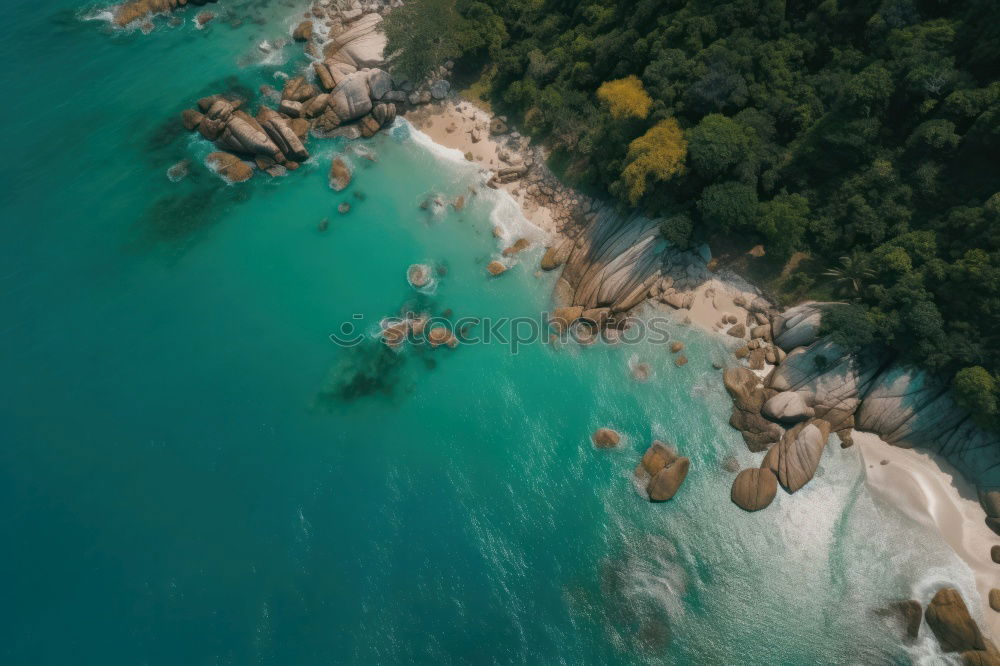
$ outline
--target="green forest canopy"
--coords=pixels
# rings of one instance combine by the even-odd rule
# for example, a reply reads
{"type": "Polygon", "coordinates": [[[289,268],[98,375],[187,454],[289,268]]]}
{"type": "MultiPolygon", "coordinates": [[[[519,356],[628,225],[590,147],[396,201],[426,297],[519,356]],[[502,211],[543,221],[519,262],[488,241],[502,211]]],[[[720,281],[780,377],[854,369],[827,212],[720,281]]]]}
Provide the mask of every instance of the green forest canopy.
{"type": "Polygon", "coordinates": [[[1000,349],[1000,11],[995,0],[583,0],[410,0],[405,7],[407,31],[389,25],[390,50],[403,49],[399,62],[413,72],[427,71],[407,44],[439,44],[468,71],[484,71],[493,106],[521,120],[521,127],[564,153],[565,177],[665,218],[663,233],[677,244],[729,234],[764,244],[775,279],[770,285],[791,299],[811,295],[850,301],[852,310],[829,320],[846,342],[859,330],[864,341],[878,340],[903,358],[952,378],[961,401],[996,415],[1000,349]],[[602,84],[633,86],[635,76],[652,102],[647,113],[616,113],[596,95],[602,84]],[[629,150],[668,119],[679,124],[687,150],[683,164],[676,164],[678,150],[629,150]],[[780,269],[796,251],[810,257],[791,272],[780,269]],[[649,174],[644,188],[636,182],[636,174],[649,174]],[[651,164],[658,154],[674,164],[651,164]],[[422,23],[414,18],[422,13],[435,19],[422,23]],[[990,399],[975,396],[986,387],[990,399]]]}

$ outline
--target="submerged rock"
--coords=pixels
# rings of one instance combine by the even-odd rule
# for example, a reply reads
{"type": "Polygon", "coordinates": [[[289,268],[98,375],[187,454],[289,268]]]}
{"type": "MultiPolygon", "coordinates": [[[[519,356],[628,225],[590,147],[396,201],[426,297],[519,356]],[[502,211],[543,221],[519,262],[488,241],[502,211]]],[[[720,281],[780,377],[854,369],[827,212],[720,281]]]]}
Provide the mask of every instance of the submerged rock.
{"type": "Polygon", "coordinates": [[[343,158],[338,156],[333,159],[329,174],[329,183],[331,188],[335,191],[342,191],[350,184],[352,177],[351,171],[347,163],[343,158]]]}
{"type": "Polygon", "coordinates": [[[418,288],[426,286],[430,282],[431,278],[430,268],[424,264],[414,264],[409,266],[407,273],[407,279],[411,286],[418,288]]]}
{"type": "Polygon", "coordinates": [[[234,155],[224,152],[213,152],[208,155],[206,159],[207,165],[229,182],[233,183],[238,182],[243,182],[250,179],[253,175],[253,169],[244,162],[234,155]]]}
{"type": "Polygon", "coordinates": [[[493,276],[498,276],[505,272],[507,268],[504,264],[498,261],[494,260],[487,265],[486,270],[493,276]]]}
{"type": "Polygon", "coordinates": [[[971,616],[965,603],[960,594],[954,588],[942,588],[936,592],[924,614],[928,624],[937,638],[943,651],[960,652],[986,650],[986,644],[980,629],[971,616]]]}
{"type": "Polygon", "coordinates": [[[621,436],[615,431],[608,428],[600,428],[593,433],[592,438],[594,445],[598,448],[612,448],[618,445],[620,442],[621,436]]]}

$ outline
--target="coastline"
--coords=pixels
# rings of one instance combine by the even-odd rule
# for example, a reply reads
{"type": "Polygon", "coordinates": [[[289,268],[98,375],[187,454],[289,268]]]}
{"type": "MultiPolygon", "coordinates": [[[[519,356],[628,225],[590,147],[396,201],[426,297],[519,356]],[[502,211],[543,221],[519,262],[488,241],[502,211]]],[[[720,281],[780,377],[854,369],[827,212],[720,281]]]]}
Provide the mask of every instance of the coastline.
{"type": "MultiPolygon", "coordinates": [[[[977,498],[976,488],[942,457],[929,452],[890,445],[873,433],[852,431],[866,475],[866,484],[873,496],[887,503],[910,519],[934,529],[973,573],[979,597],[977,615],[984,634],[995,642],[1000,636],[1000,615],[989,606],[989,592],[997,583],[1000,566],[991,560],[990,547],[1000,541],[985,523],[987,515],[977,498]]],[[[493,172],[512,164],[528,163],[538,169],[537,148],[529,148],[529,142],[515,133],[497,135],[490,131],[493,115],[466,100],[447,99],[407,111],[403,116],[436,143],[459,151],[485,171],[493,172]]],[[[736,339],[727,336],[726,315],[735,315],[741,321],[752,315],[748,305],[761,292],[742,277],[727,271],[713,272],[699,284],[684,292],[684,307],[675,308],[656,298],[646,300],[645,305],[675,318],[685,325],[694,325],[734,343],[736,339]]],[[[568,225],[574,208],[537,197],[519,179],[498,186],[511,195],[529,221],[547,234],[552,245],[574,238],[576,229],[568,225]]],[[[774,366],[768,364],[755,372],[763,379],[774,366]]],[[[559,184],[563,191],[573,193],[567,186],[559,184]]]]}
{"type": "Polygon", "coordinates": [[[1000,634],[1000,614],[990,608],[988,601],[989,590],[997,584],[1000,566],[990,558],[990,549],[998,540],[984,522],[985,512],[976,497],[976,489],[956,469],[940,456],[924,451],[893,446],[874,434],[854,430],[852,436],[865,467],[866,483],[872,494],[916,522],[934,528],[974,575],[979,596],[982,630],[994,641],[1000,634]]]}

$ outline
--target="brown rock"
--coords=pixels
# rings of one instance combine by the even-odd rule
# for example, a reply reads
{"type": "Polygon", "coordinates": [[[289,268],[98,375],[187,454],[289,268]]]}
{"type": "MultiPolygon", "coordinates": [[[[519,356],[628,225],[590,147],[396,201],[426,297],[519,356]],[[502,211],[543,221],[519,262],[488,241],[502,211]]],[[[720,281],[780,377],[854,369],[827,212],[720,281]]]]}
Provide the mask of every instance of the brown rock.
{"type": "Polygon", "coordinates": [[[770,445],[780,440],[783,432],[781,427],[766,419],[759,414],[742,410],[734,406],[729,422],[732,427],[740,431],[748,448],[752,452],[759,452],[767,450],[770,445]]]}
{"type": "Polygon", "coordinates": [[[312,37],[313,26],[311,21],[307,20],[301,22],[293,31],[292,36],[293,40],[300,42],[308,41],[312,37]]]}
{"type": "Polygon", "coordinates": [[[673,341],[670,346],[670,351],[673,353],[678,353],[684,349],[684,344],[678,341],[673,341]]]}
{"type": "Polygon", "coordinates": [[[489,273],[494,276],[497,276],[505,272],[507,268],[504,264],[498,261],[494,260],[489,263],[486,268],[489,273]]]}
{"type": "Polygon", "coordinates": [[[738,408],[744,411],[759,413],[765,401],[765,394],[759,385],[761,381],[759,377],[749,369],[741,367],[727,368],[723,374],[724,386],[738,408]]]}
{"type": "Polygon", "coordinates": [[[733,337],[738,338],[744,338],[746,335],[746,330],[745,325],[741,324],[736,324],[727,330],[727,334],[733,337]]]}
{"type": "Polygon", "coordinates": [[[776,494],[778,481],[774,473],[769,469],[752,468],[741,471],[734,480],[731,491],[731,500],[746,511],[756,511],[767,507],[773,500],[776,494]]]}
{"type": "Polygon", "coordinates": [[[611,312],[610,308],[605,307],[603,308],[593,308],[582,311],[580,318],[591,323],[592,325],[600,327],[609,319],[611,312]]]}
{"type": "Polygon", "coordinates": [[[636,470],[637,474],[644,472],[651,477],[655,475],[666,466],[676,460],[678,456],[674,450],[663,442],[656,440],[651,445],[644,454],[636,470]]]}
{"type": "Polygon", "coordinates": [[[237,157],[229,153],[223,152],[213,152],[208,155],[206,160],[210,168],[230,182],[243,182],[250,179],[253,175],[253,169],[237,157]]]}
{"type": "Polygon", "coordinates": [[[618,445],[621,439],[619,433],[609,428],[600,428],[593,433],[592,438],[594,445],[598,448],[612,448],[618,445]]]}
{"type": "Polygon", "coordinates": [[[936,593],[925,611],[925,619],[937,638],[943,651],[962,652],[973,650],[986,650],[986,645],[981,631],[971,616],[965,603],[960,594],[954,588],[942,588],[936,593]]]}
{"type": "Polygon", "coordinates": [[[1000,564],[1000,545],[995,545],[991,547],[991,557],[994,562],[1000,564]]]}
{"type": "Polygon", "coordinates": [[[582,306],[570,306],[557,308],[552,312],[551,322],[556,330],[561,333],[566,331],[576,320],[582,316],[583,310],[582,306]]]}
{"type": "Polygon", "coordinates": [[[890,611],[894,612],[902,621],[906,633],[909,638],[914,639],[918,637],[920,627],[923,613],[922,608],[919,602],[911,599],[894,603],[890,607],[890,611]]]}
{"type": "Polygon", "coordinates": [[[650,501],[662,502],[672,499],[686,478],[691,463],[688,457],[680,457],[667,465],[651,478],[647,487],[647,491],[650,501]]]}
{"type": "Polygon", "coordinates": [[[350,184],[352,177],[351,171],[342,157],[338,157],[333,158],[329,174],[329,185],[335,191],[342,191],[350,184]]]}
{"type": "Polygon", "coordinates": [[[674,360],[674,364],[679,367],[685,366],[688,362],[687,356],[682,355],[678,355],[674,360]]]}
{"type": "Polygon", "coordinates": [[[427,339],[431,346],[435,348],[442,345],[447,345],[453,348],[457,342],[452,333],[446,328],[441,325],[430,330],[427,339]]]}
{"type": "Polygon", "coordinates": [[[503,250],[502,254],[505,256],[511,256],[520,252],[528,248],[530,244],[528,240],[520,237],[515,243],[503,250]]]}
{"type": "Polygon", "coordinates": [[[964,666],[1000,666],[1000,656],[993,652],[983,651],[967,651],[960,654],[962,658],[964,666]]]}
{"type": "Polygon", "coordinates": [[[989,604],[991,608],[995,611],[1000,612],[1000,589],[993,588],[989,592],[989,604]]]}
{"type": "Polygon", "coordinates": [[[185,109],[181,114],[183,126],[189,131],[193,131],[196,130],[204,117],[202,113],[193,109],[185,109]]]}

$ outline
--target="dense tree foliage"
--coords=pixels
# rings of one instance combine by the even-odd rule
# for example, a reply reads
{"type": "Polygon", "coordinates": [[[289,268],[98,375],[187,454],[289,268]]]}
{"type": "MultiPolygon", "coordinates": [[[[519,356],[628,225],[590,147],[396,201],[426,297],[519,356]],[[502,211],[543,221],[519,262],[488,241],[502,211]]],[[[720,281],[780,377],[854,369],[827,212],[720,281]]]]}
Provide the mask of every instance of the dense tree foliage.
{"type": "Polygon", "coordinates": [[[997,402],[1000,343],[1000,6],[993,0],[520,0],[457,1],[449,4],[467,22],[463,65],[484,73],[493,103],[564,155],[565,176],[664,218],[663,235],[682,244],[726,236],[746,244],[763,243],[774,289],[791,299],[808,295],[843,300],[853,305],[834,319],[955,382],[971,402],[974,389],[989,392],[977,405],[981,410],[997,402]],[[597,93],[631,79],[631,93],[641,90],[651,99],[648,113],[621,114],[597,93]]]}

